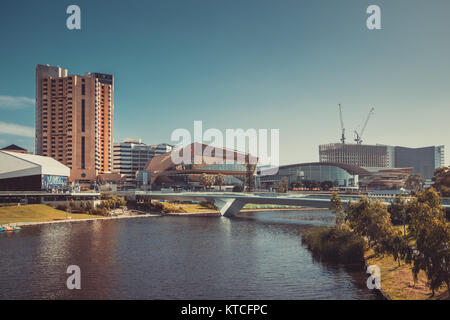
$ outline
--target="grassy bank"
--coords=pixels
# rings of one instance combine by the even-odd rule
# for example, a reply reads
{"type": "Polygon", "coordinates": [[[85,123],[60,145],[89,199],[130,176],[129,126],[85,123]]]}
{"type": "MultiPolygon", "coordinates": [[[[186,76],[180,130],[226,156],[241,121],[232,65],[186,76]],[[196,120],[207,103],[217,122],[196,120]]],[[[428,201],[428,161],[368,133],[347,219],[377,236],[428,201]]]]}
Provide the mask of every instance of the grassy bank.
{"type": "Polygon", "coordinates": [[[37,204],[33,205],[12,206],[6,207],[0,207],[0,224],[20,223],[25,222],[43,222],[68,219],[69,216],[73,219],[84,219],[101,218],[102,216],[83,214],[68,213],[64,211],[58,210],[46,205],[42,204],[37,204]]]}
{"type": "Polygon", "coordinates": [[[381,287],[386,296],[394,300],[425,300],[429,299],[433,300],[444,299],[449,299],[449,294],[444,286],[436,292],[434,297],[431,296],[431,291],[426,284],[427,280],[426,276],[422,271],[418,276],[418,280],[415,284],[414,281],[412,271],[412,265],[402,262],[400,266],[398,264],[391,255],[386,254],[382,255],[375,255],[373,250],[367,250],[364,255],[368,265],[377,265],[381,270],[381,287]]]}
{"type": "Polygon", "coordinates": [[[363,239],[357,236],[349,230],[335,227],[313,227],[305,232],[302,236],[302,243],[306,245],[312,252],[314,257],[320,261],[338,263],[362,263],[364,260],[364,248],[365,244],[363,239]]]}

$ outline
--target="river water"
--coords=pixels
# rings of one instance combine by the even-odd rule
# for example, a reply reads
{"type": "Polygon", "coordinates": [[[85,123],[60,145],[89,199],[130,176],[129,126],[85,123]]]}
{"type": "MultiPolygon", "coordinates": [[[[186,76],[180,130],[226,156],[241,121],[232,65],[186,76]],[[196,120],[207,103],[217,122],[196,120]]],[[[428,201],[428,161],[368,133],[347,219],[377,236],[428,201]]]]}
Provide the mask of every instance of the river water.
{"type": "Polygon", "coordinates": [[[366,276],[360,266],[346,267],[325,264],[315,261],[308,250],[301,244],[301,233],[312,226],[332,224],[333,218],[329,210],[303,210],[244,213],[232,219],[221,217],[155,217],[54,224],[26,227],[12,234],[0,233],[0,299],[377,299],[377,295],[366,288],[366,276]],[[78,265],[81,270],[81,290],[67,290],[66,281],[69,276],[66,272],[69,265],[78,265]]]}

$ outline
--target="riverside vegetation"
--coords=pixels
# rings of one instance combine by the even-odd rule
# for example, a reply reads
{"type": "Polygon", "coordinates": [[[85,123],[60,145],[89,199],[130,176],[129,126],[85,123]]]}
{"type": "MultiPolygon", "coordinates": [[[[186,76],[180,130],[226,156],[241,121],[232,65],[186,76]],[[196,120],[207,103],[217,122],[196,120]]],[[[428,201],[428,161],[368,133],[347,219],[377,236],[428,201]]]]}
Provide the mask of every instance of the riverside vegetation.
{"type": "MultiPolygon", "coordinates": [[[[344,207],[338,195],[333,193],[331,201],[331,210],[336,216],[336,226],[328,227],[312,228],[303,235],[302,241],[320,260],[341,263],[352,263],[362,261],[366,258],[370,263],[374,261],[381,264],[382,274],[387,276],[390,288],[383,288],[385,292],[392,294],[391,298],[434,298],[437,292],[440,298],[448,298],[450,279],[450,224],[441,205],[441,199],[439,195],[432,187],[424,191],[417,192],[415,196],[407,201],[401,197],[397,197],[392,203],[390,208],[377,200],[369,200],[366,196],[355,202],[350,202],[344,207]],[[431,293],[419,295],[401,293],[395,286],[406,277],[404,270],[409,270],[414,285],[404,284],[407,288],[414,287],[419,282],[423,282],[431,293]],[[389,273],[397,271],[403,277],[389,277],[389,273]]],[[[382,277],[382,286],[385,284],[382,277]]]]}

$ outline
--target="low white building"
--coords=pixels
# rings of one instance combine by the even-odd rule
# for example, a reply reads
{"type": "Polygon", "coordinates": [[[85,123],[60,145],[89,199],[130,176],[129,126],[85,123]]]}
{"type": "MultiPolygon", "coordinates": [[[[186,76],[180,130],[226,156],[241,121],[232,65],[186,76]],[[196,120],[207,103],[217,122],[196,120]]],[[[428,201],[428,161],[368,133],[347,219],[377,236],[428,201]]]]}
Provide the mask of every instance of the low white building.
{"type": "Polygon", "coordinates": [[[0,151],[0,191],[39,191],[66,188],[70,174],[70,168],[50,157],[14,152],[0,151]]]}

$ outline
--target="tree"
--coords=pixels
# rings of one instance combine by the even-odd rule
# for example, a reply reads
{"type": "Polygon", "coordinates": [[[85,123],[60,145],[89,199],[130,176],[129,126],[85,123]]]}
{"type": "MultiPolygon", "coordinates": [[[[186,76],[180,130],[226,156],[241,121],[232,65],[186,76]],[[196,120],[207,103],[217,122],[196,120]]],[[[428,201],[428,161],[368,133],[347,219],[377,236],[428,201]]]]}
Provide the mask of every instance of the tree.
{"type": "Polygon", "coordinates": [[[446,220],[444,210],[441,206],[439,196],[435,190],[431,188],[421,193],[416,199],[411,200],[408,206],[411,213],[411,220],[409,228],[411,234],[416,244],[416,251],[413,258],[413,275],[415,280],[417,280],[418,274],[421,270],[427,275],[428,285],[432,291],[433,297],[435,292],[442,284],[446,284],[448,290],[450,290],[450,252],[449,248],[450,240],[450,223],[446,220]]]}
{"type": "Polygon", "coordinates": [[[287,177],[283,176],[282,178],[276,187],[277,191],[281,193],[286,193],[288,191],[289,183],[287,177]]]}
{"type": "Polygon", "coordinates": [[[333,182],[331,181],[324,181],[320,183],[320,188],[323,190],[328,190],[333,187],[333,182]]]}
{"type": "Polygon", "coordinates": [[[416,174],[411,174],[413,175],[409,175],[405,183],[405,188],[412,191],[412,192],[417,193],[423,190],[423,186],[425,181],[420,175],[416,174]]]}
{"type": "Polygon", "coordinates": [[[225,182],[225,176],[223,174],[219,174],[215,176],[215,184],[219,186],[220,192],[222,187],[222,186],[225,182]]]}
{"type": "Polygon", "coordinates": [[[449,167],[445,167],[437,168],[435,171],[433,179],[433,188],[434,188],[440,193],[442,197],[450,197],[450,165],[449,167]]]}
{"type": "Polygon", "coordinates": [[[357,234],[367,238],[369,246],[374,248],[375,252],[380,253],[391,251],[392,246],[391,241],[392,238],[395,233],[395,230],[390,219],[390,215],[386,206],[379,201],[370,201],[367,197],[363,197],[358,201],[349,203],[345,211],[350,228],[357,234]]]}
{"type": "Polygon", "coordinates": [[[200,181],[204,188],[205,189],[212,187],[214,185],[215,179],[214,175],[211,175],[204,173],[201,176],[200,181]]]}
{"type": "Polygon", "coordinates": [[[345,221],[345,213],[343,205],[341,199],[337,193],[335,192],[334,192],[332,193],[330,210],[335,214],[336,218],[336,224],[339,228],[345,221]]]}
{"type": "Polygon", "coordinates": [[[252,192],[254,188],[255,184],[255,181],[254,172],[256,168],[256,166],[257,165],[248,163],[247,166],[246,176],[247,188],[248,192],[252,192]]]}
{"type": "Polygon", "coordinates": [[[406,225],[408,218],[406,203],[405,199],[401,196],[396,196],[394,200],[391,201],[390,209],[391,217],[391,221],[395,224],[403,224],[404,234],[406,237],[406,225]]]}

